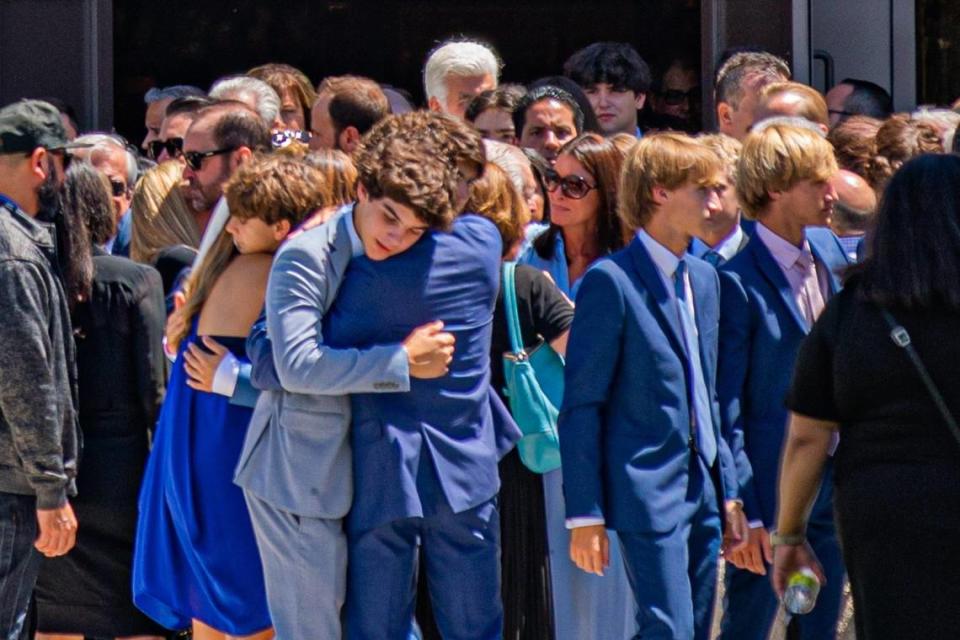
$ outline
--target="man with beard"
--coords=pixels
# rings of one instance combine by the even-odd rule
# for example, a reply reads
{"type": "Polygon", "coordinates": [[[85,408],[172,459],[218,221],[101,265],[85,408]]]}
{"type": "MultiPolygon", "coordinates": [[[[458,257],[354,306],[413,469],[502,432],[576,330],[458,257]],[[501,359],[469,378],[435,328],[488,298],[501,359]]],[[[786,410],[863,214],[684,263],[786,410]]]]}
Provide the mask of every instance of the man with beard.
{"type": "Polygon", "coordinates": [[[44,101],[24,100],[0,109],[0,306],[5,316],[0,328],[0,349],[6,357],[0,371],[0,528],[0,626],[0,637],[20,638],[43,554],[50,557],[66,554],[75,544],[77,522],[67,496],[74,493],[78,448],[73,338],[67,302],[54,268],[55,241],[50,225],[38,221],[38,214],[53,207],[70,157],[70,147],[58,110],[44,101]]]}
{"type": "Polygon", "coordinates": [[[257,114],[235,101],[202,110],[186,132],[183,143],[183,155],[186,165],[183,176],[186,183],[183,194],[196,215],[199,227],[205,229],[215,206],[223,192],[223,185],[239,166],[250,158],[255,151],[268,149],[270,145],[270,133],[268,128],[257,114]]]}

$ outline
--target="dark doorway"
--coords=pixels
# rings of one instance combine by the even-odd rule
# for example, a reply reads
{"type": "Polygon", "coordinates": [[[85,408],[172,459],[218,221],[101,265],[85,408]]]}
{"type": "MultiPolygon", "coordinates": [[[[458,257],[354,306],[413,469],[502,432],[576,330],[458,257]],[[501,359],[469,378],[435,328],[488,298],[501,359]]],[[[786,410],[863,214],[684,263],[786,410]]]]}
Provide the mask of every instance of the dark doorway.
{"type": "Polygon", "coordinates": [[[503,81],[526,82],[542,76],[560,73],[563,61],[578,48],[598,40],[630,41],[655,70],[679,55],[697,61],[700,56],[700,0],[605,1],[535,0],[502,0],[468,3],[449,0],[381,2],[366,0],[291,0],[267,3],[261,0],[193,1],[114,0],[115,125],[118,131],[136,143],[143,137],[143,94],[149,87],[191,83],[206,89],[220,75],[241,72],[268,61],[285,62],[302,69],[315,82],[330,74],[356,73],[406,89],[422,101],[421,68],[425,56],[436,43],[454,35],[476,37],[492,43],[505,61],[503,81]]]}

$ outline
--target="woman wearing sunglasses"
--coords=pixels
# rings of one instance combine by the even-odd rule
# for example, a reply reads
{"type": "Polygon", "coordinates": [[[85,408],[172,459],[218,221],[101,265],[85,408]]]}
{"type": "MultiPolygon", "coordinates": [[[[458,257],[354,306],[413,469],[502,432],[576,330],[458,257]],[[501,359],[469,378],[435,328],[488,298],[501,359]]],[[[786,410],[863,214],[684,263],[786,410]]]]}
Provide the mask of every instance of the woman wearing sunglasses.
{"type": "MultiPolygon", "coordinates": [[[[593,262],[623,247],[623,231],[616,213],[620,170],[624,156],[613,143],[596,134],[588,133],[576,137],[561,148],[553,168],[545,177],[551,214],[550,224],[521,255],[518,261],[548,272],[560,289],[571,299],[575,298],[582,276],[593,262]]],[[[560,469],[544,475],[544,495],[553,597],[556,640],[572,640],[580,638],[625,638],[634,636],[635,629],[633,600],[623,565],[619,558],[619,548],[611,544],[609,568],[602,577],[581,572],[568,558],[569,533],[565,525],[560,469]]]]}

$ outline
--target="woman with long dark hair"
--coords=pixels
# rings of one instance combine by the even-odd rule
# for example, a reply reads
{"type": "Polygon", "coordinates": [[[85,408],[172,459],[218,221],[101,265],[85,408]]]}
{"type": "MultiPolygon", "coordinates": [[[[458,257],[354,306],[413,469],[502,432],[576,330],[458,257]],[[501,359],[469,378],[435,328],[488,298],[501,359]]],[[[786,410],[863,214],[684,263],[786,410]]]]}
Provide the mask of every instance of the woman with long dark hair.
{"type": "Polygon", "coordinates": [[[85,441],[78,479],[78,495],[71,500],[80,524],[75,548],[64,557],[44,559],[36,592],[39,639],[142,637],[158,637],[166,632],[134,607],[131,589],[131,568],[137,517],[137,497],[149,447],[149,438],[162,397],[165,375],[161,342],[164,314],[161,278],[154,268],[104,253],[98,247],[115,234],[109,180],[86,163],[75,163],[66,174],[62,213],[57,224],[62,275],[70,303],[77,357],[80,425],[85,441]]]}
{"type": "Polygon", "coordinates": [[[960,580],[960,433],[952,433],[948,416],[960,421],[960,202],[960,156],[924,155],[905,163],[887,184],[864,262],[849,271],[844,290],[832,298],[801,347],[788,400],[792,413],[779,482],[778,538],[774,538],[774,586],[782,594],[791,573],[808,566],[822,578],[822,570],[805,537],[807,512],[816,494],[833,435],[839,430],[839,443],[834,462],[834,496],[838,530],[853,595],[857,639],[862,640],[921,638],[928,640],[955,638],[960,627],[960,580]]]}

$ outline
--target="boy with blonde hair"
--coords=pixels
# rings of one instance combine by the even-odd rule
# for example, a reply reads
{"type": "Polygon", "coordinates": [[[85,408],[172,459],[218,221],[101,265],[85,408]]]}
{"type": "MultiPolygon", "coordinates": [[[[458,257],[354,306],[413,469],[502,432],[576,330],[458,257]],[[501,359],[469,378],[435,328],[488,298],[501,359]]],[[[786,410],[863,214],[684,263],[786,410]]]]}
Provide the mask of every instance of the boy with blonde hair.
{"type": "Polygon", "coordinates": [[[730,543],[742,539],[746,524],[736,494],[736,477],[730,452],[719,431],[720,419],[715,396],[719,285],[715,271],[706,263],[685,253],[703,220],[720,206],[716,190],[722,168],[715,153],[683,134],[664,133],[642,138],[628,155],[621,176],[620,218],[637,236],[627,248],[596,263],[585,275],[578,294],[567,356],[566,391],[559,424],[567,524],[571,531],[570,557],[583,570],[600,575],[609,562],[607,528],[617,533],[637,607],[638,638],[709,638],[723,514],[730,543]]]}
{"type": "MultiPolygon", "coordinates": [[[[788,420],[784,402],[798,347],[828,299],[841,288],[837,273],[848,261],[835,235],[827,228],[836,194],[830,180],[837,170],[831,145],[815,131],[788,124],[773,124],[746,137],[738,165],[737,195],[745,215],[757,221],[751,242],[720,270],[722,295],[718,389],[724,433],[736,462],[739,490],[750,526],[746,548],[730,553],[727,559],[739,568],[728,570],[722,637],[739,640],[766,639],[779,603],[765,574],[777,539],[770,534],[776,509],[775,495],[780,449],[788,420]]],[[[834,637],[844,574],[832,518],[832,481],[826,479],[811,516],[810,541],[825,569],[827,579],[813,613],[795,619],[803,639],[834,637]]],[[[797,545],[803,541],[781,540],[782,545],[797,545]]]]}

